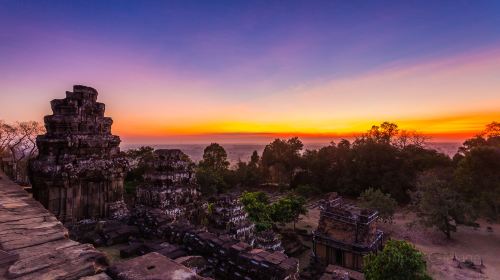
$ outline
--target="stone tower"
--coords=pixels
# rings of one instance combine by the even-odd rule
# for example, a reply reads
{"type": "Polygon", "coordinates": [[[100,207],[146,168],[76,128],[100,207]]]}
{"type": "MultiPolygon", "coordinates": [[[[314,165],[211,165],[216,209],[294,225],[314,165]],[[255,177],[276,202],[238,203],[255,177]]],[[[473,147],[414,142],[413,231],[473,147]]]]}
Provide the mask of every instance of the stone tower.
{"type": "Polygon", "coordinates": [[[145,183],[137,187],[136,198],[137,208],[144,207],[151,209],[158,209],[166,219],[170,221],[179,220],[193,220],[201,209],[200,201],[201,195],[194,180],[194,164],[185,153],[177,149],[158,149],[153,152],[153,158],[147,161],[148,169],[144,175],[145,183]]]}
{"type": "Polygon", "coordinates": [[[359,271],[363,271],[363,260],[364,256],[371,253],[375,253],[383,247],[383,241],[384,233],[377,229],[376,223],[378,216],[378,212],[374,210],[360,208],[345,201],[335,193],[331,193],[328,199],[324,201],[320,208],[320,218],[317,229],[313,233],[313,256],[318,260],[326,265],[331,264],[341,266],[350,269],[359,271]]]}
{"type": "Polygon", "coordinates": [[[30,178],[33,188],[33,196],[63,222],[68,223],[90,218],[104,218],[123,205],[123,183],[126,161],[119,156],[119,149],[120,137],[111,134],[112,119],[104,116],[105,105],[96,101],[98,93],[95,89],[79,85],[75,85],[72,92],[66,92],[66,98],[51,100],[52,115],[45,116],[44,120],[47,134],[37,136],[37,146],[40,154],[30,163],[30,178]]]}
{"type": "Polygon", "coordinates": [[[254,238],[255,225],[248,219],[248,215],[239,199],[236,195],[228,194],[218,196],[212,205],[209,216],[210,224],[210,231],[221,234],[227,234],[233,238],[238,239],[254,246],[255,236],[254,238]]]}

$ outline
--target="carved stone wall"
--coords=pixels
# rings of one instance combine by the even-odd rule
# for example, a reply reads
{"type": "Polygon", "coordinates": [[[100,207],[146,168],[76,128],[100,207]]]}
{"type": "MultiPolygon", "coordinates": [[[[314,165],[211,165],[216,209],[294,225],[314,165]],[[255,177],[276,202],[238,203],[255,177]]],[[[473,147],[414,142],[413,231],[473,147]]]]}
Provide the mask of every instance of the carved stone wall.
{"type": "Polygon", "coordinates": [[[83,219],[108,217],[109,205],[114,205],[123,200],[123,184],[124,174],[127,164],[125,160],[119,156],[119,149],[120,137],[111,134],[112,119],[104,116],[105,104],[97,102],[97,91],[90,87],[75,85],[72,92],[66,92],[66,98],[51,100],[51,107],[54,114],[44,117],[46,134],[37,136],[38,157],[30,163],[30,179],[33,186],[33,197],[38,200],[60,220],[64,222],[75,222],[83,219]]]}

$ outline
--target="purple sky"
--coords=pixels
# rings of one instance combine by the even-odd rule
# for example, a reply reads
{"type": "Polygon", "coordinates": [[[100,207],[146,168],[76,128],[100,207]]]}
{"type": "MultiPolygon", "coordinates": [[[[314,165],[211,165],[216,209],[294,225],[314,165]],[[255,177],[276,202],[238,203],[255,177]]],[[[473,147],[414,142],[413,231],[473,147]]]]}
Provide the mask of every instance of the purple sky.
{"type": "Polygon", "coordinates": [[[75,84],[86,84],[100,90],[99,99],[108,105],[107,113],[115,119],[115,131],[131,139],[163,139],[180,136],[275,133],[280,134],[339,134],[366,130],[371,123],[385,120],[396,121],[413,129],[422,129],[430,133],[467,133],[500,116],[500,60],[500,1],[314,1],[8,1],[0,0],[0,118],[9,121],[34,119],[41,121],[44,114],[50,113],[49,100],[60,97],[75,84]],[[434,127],[422,126],[423,122],[433,123],[439,120],[434,127]],[[448,118],[460,118],[458,122],[448,118]]]}

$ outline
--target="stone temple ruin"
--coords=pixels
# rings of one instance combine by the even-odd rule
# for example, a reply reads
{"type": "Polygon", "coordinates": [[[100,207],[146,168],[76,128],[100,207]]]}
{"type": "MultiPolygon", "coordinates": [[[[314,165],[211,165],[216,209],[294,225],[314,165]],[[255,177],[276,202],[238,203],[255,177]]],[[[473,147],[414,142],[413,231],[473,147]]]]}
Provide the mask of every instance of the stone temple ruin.
{"type": "MultiPolygon", "coordinates": [[[[202,198],[194,177],[194,165],[187,155],[176,149],[162,149],[154,151],[152,158],[146,160],[146,169],[143,183],[137,187],[135,198],[130,204],[130,214],[123,200],[123,179],[129,165],[126,159],[121,157],[119,148],[120,138],[111,134],[112,119],[104,117],[104,104],[97,102],[97,91],[90,87],[74,86],[73,92],[67,92],[65,99],[55,99],[51,103],[53,114],[45,117],[46,134],[38,136],[37,141],[39,156],[29,165],[34,197],[61,221],[70,226],[71,237],[81,242],[89,242],[97,246],[120,245],[120,257],[128,259],[110,265],[104,255],[87,246],[100,257],[97,269],[91,265],[82,272],[86,275],[100,274],[91,279],[177,279],[174,273],[181,273],[189,279],[209,279],[203,277],[214,277],[218,279],[274,279],[293,280],[299,278],[299,261],[284,254],[281,237],[272,230],[256,232],[237,196],[229,194],[216,196],[212,201],[202,198]]],[[[321,209],[319,226],[313,234],[313,260],[320,264],[316,273],[312,269],[308,279],[361,279],[350,271],[346,274],[343,268],[361,271],[363,255],[378,250],[382,245],[383,234],[376,229],[375,222],[378,212],[360,209],[343,202],[341,198],[335,196],[325,202],[321,209]]],[[[67,239],[67,230],[61,226],[61,234],[67,239]]],[[[5,257],[0,257],[11,262],[12,255],[5,257]]],[[[284,239],[290,253],[289,239],[284,239]]],[[[51,274],[52,268],[42,273],[51,274]]]]}
{"type": "Polygon", "coordinates": [[[191,221],[199,216],[199,211],[203,210],[200,200],[201,193],[198,191],[197,186],[194,181],[194,165],[187,155],[177,149],[160,149],[154,151],[152,159],[147,162],[148,168],[144,176],[145,183],[139,186],[136,191],[136,205],[137,211],[150,211],[154,210],[169,222],[180,220],[184,220],[191,221]]]}
{"type": "Polygon", "coordinates": [[[203,256],[207,261],[208,266],[213,270],[212,275],[217,279],[276,279],[291,280],[298,279],[299,275],[298,259],[290,258],[282,252],[276,252],[260,249],[254,249],[248,244],[226,235],[218,235],[214,233],[203,230],[194,226],[183,226],[171,224],[164,227],[164,239],[170,243],[182,245],[189,254],[203,256]]]}
{"type": "Polygon", "coordinates": [[[280,236],[271,229],[270,229],[260,232],[256,233],[255,236],[255,247],[272,251],[284,252],[285,250],[282,245],[282,242],[280,236]]]}
{"type": "Polygon", "coordinates": [[[211,231],[221,233],[225,233],[234,238],[245,242],[253,246],[254,244],[254,237],[255,225],[249,221],[248,216],[238,198],[234,195],[220,195],[212,205],[209,215],[209,226],[211,227],[211,231]]]}
{"type": "Polygon", "coordinates": [[[331,264],[358,271],[363,270],[363,256],[381,249],[383,244],[383,231],[377,230],[376,223],[378,216],[378,212],[373,210],[361,209],[351,204],[345,202],[334,193],[330,197],[321,207],[320,218],[318,227],[313,234],[313,256],[319,261],[327,265],[331,264]]]}
{"type": "Polygon", "coordinates": [[[85,219],[125,215],[126,209],[123,200],[123,180],[127,164],[119,155],[119,150],[120,137],[111,134],[112,119],[104,116],[105,104],[97,102],[97,91],[90,87],[75,85],[72,92],[66,92],[66,98],[51,100],[51,106],[53,114],[44,118],[47,133],[37,137],[37,144],[39,151],[38,157],[30,164],[30,180],[32,184],[34,197],[56,216],[62,222],[74,222],[85,219]]]}

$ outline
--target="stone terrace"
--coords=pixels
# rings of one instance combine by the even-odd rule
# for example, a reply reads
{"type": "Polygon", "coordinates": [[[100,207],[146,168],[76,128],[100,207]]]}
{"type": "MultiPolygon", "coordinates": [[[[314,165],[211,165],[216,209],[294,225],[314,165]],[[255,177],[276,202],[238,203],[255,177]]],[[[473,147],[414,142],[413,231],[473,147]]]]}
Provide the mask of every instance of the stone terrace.
{"type": "Polygon", "coordinates": [[[101,272],[107,267],[107,261],[104,255],[95,249],[92,245],[79,243],[69,239],[66,228],[48,211],[38,202],[33,199],[22,187],[9,180],[4,174],[0,172],[0,279],[78,279],[85,276],[91,276],[101,272]]]}

